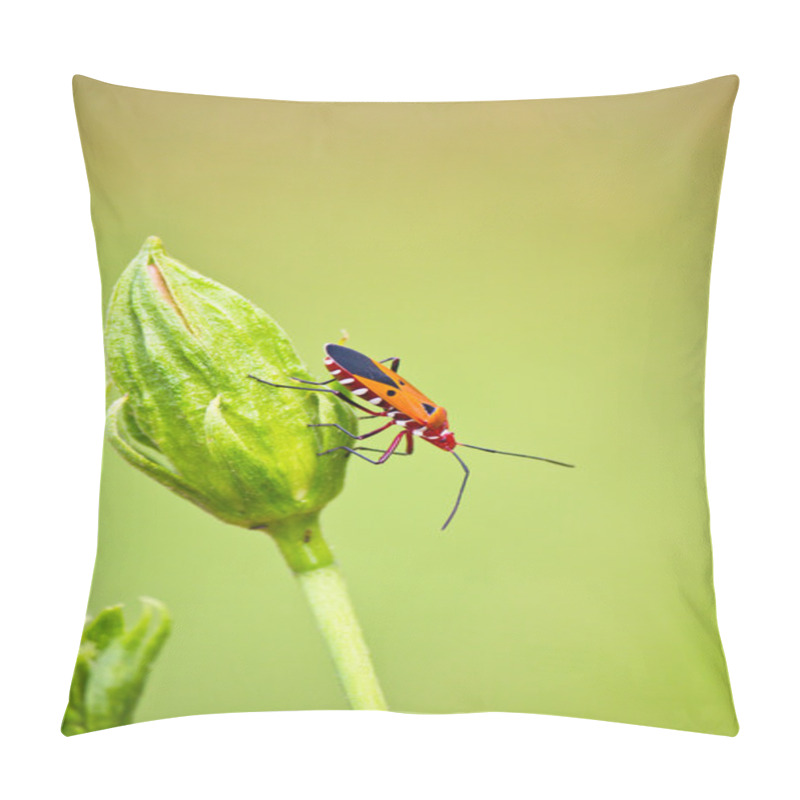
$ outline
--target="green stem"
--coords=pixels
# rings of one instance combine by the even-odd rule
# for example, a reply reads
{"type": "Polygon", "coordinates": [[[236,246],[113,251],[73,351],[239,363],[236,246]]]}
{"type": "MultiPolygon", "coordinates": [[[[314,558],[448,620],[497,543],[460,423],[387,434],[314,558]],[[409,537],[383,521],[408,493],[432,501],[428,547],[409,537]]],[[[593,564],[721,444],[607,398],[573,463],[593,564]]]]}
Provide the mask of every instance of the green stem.
{"type": "Polygon", "coordinates": [[[362,710],[369,709],[388,710],[371,661],[370,654],[352,604],[342,575],[321,535],[317,515],[306,517],[295,517],[270,526],[269,531],[276,541],[290,568],[294,571],[306,596],[319,629],[332,657],[341,683],[352,708],[362,710]]]}
{"type": "Polygon", "coordinates": [[[297,575],[314,614],[319,629],[329,649],[345,692],[353,708],[387,710],[387,706],[371,661],[370,654],[357,619],[342,575],[336,564],[297,575]]]}

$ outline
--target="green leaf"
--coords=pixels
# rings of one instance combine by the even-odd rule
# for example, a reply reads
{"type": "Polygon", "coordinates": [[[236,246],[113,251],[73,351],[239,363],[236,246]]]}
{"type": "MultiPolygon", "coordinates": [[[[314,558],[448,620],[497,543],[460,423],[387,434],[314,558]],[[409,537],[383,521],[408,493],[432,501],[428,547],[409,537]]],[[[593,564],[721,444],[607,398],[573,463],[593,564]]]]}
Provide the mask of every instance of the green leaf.
{"type": "Polygon", "coordinates": [[[105,608],[85,624],[70,691],[69,701],[62,725],[62,733],[68,736],[123,725],[130,723],[152,666],[171,630],[171,621],[165,606],[157,600],[142,598],[144,608],[141,617],[132,628],[126,630],[121,605],[105,608]]]}

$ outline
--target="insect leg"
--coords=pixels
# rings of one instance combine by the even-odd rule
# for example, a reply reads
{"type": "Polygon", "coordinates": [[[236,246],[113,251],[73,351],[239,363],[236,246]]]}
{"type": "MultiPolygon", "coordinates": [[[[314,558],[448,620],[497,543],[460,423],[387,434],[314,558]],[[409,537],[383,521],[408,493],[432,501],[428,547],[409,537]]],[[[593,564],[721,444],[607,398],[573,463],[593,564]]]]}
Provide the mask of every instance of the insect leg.
{"type": "MultiPolygon", "coordinates": [[[[383,431],[390,427],[395,423],[389,422],[379,428],[367,433],[359,435],[355,435],[336,423],[321,423],[308,425],[308,427],[333,427],[355,440],[361,440],[366,439],[383,431]]],[[[383,452],[382,450],[378,452],[383,452]]]]}
{"type": "Polygon", "coordinates": [[[392,362],[390,368],[392,371],[396,372],[399,368],[400,362],[400,358],[396,357],[391,357],[384,359],[377,363],[381,363],[392,362]]]}
{"type": "Polygon", "coordinates": [[[359,453],[356,449],[344,446],[336,447],[318,454],[320,456],[332,453],[338,450],[343,450],[352,454],[374,465],[379,465],[386,462],[396,450],[406,433],[405,431],[398,433],[389,446],[377,460],[373,460],[359,453]]]}
{"type": "Polygon", "coordinates": [[[335,381],[335,378],[331,378],[327,380],[320,382],[313,381],[297,378],[294,376],[289,376],[293,380],[306,384],[321,386],[329,384],[335,381]]]}
{"type": "Polygon", "coordinates": [[[374,411],[357,403],[340,391],[332,389],[320,388],[315,388],[303,386],[296,386],[277,384],[257,377],[253,375],[248,375],[247,377],[274,388],[281,388],[297,390],[330,393],[354,407],[372,416],[383,416],[382,412],[374,411]]]}
{"type": "MultiPolygon", "coordinates": [[[[360,446],[352,449],[362,451],[366,451],[382,453],[385,451],[381,448],[377,448],[365,447],[360,446]]],[[[404,457],[412,454],[405,452],[400,452],[399,449],[394,453],[394,457],[404,457]]]]}
{"type": "Polygon", "coordinates": [[[464,492],[470,472],[467,466],[461,458],[453,451],[451,451],[452,453],[462,466],[465,474],[460,488],[457,497],[455,504],[450,514],[441,529],[441,530],[445,530],[453,518],[460,504],[462,496],[464,492]]]}
{"type": "MultiPolygon", "coordinates": [[[[410,431],[405,431],[406,441],[406,452],[402,453],[397,451],[393,454],[396,456],[408,456],[413,454],[414,442],[414,438],[410,431]]],[[[383,450],[369,447],[356,447],[355,450],[368,450],[374,452],[384,452],[383,450]]],[[[384,428],[379,429],[383,430],[384,428]]]]}

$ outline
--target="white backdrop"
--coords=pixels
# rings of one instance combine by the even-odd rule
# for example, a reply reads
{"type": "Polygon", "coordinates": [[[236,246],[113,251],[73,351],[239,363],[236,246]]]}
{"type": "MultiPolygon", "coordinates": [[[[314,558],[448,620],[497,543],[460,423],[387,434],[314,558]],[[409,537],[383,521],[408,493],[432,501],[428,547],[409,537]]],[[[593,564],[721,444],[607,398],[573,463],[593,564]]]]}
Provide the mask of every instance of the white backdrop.
{"type": "Polygon", "coordinates": [[[205,797],[526,798],[797,797],[797,672],[798,435],[797,212],[797,58],[789,2],[736,3],[708,1],[580,3],[313,2],[212,4],[144,0],[134,3],[27,3],[4,12],[2,154],[4,245],[2,262],[3,546],[2,565],[4,759],[0,789],[7,797],[205,797]],[[527,715],[419,716],[340,712],[272,713],[174,719],[69,739],[58,733],[87,598],[96,542],[96,515],[104,407],[99,286],[85,177],[71,101],[70,78],[76,72],[109,82],[165,90],[299,100],[487,100],[625,93],[679,85],[731,73],[741,75],[722,194],[712,279],[707,391],[707,458],[719,619],[741,726],[737,739],[572,719],[527,715]]]}

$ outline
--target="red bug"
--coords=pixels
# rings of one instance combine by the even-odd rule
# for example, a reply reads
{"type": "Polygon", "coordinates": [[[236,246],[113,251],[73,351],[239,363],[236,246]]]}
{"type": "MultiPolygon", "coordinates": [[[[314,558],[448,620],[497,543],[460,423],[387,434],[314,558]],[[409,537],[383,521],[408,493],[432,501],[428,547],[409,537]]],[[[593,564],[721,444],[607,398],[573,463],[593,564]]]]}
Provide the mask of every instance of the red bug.
{"type": "Polygon", "coordinates": [[[396,455],[411,455],[415,436],[453,454],[464,470],[464,476],[453,508],[441,529],[447,528],[459,507],[470,472],[467,466],[454,449],[458,446],[499,454],[538,460],[566,467],[574,465],[538,456],[496,450],[458,442],[449,427],[446,411],[397,374],[401,359],[394,357],[376,361],[357,351],[338,344],[326,344],[324,364],[333,377],[326,381],[316,382],[292,378],[305,386],[281,385],[251,375],[247,376],[271,387],[332,393],[345,402],[373,417],[386,417],[390,420],[384,425],[365,434],[355,435],[336,423],[322,423],[311,427],[335,427],[354,440],[363,441],[395,425],[402,428],[385,451],[367,447],[354,447],[340,446],[317,454],[322,456],[342,449],[377,466],[384,463],[395,453],[404,438],[407,452],[396,455]],[[339,390],[321,387],[334,382],[347,389],[354,397],[372,404],[376,408],[367,408],[339,390]],[[360,449],[383,453],[378,459],[374,460],[362,454],[360,449]],[[383,365],[388,362],[392,363],[389,367],[383,365]]]}

